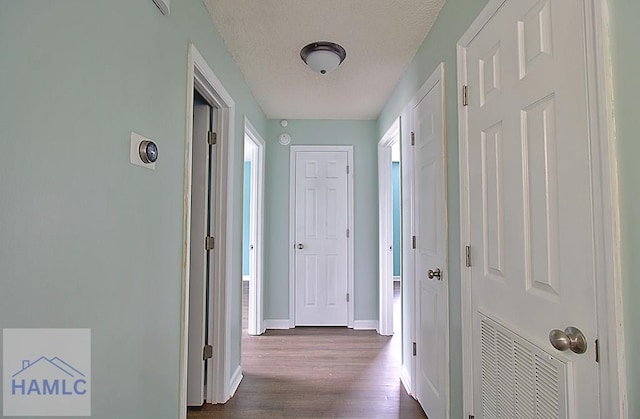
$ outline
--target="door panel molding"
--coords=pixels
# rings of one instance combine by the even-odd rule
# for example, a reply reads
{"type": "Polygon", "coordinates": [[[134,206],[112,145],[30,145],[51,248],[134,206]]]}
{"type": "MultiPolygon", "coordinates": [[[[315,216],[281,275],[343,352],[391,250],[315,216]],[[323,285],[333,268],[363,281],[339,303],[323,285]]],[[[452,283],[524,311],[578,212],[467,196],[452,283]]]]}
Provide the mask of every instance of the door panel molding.
{"type": "Polygon", "coordinates": [[[295,234],[296,230],[295,221],[296,181],[295,183],[296,152],[347,152],[347,163],[349,167],[349,172],[347,176],[347,224],[349,231],[349,236],[347,242],[347,291],[350,296],[349,302],[347,304],[347,327],[354,328],[354,301],[358,297],[354,295],[354,238],[355,234],[354,227],[354,187],[353,176],[354,172],[353,157],[353,146],[290,146],[290,176],[289,243],[289,327],[294,329],[295,325],[296,282],[295,271],[295,234]]]}
{"type": "MultiPolygon", "coordinates": [[[[590,152],[594,163],[591,167],[594,221],[594,251],[596,278],[596,318],[600,348],[607,348],[601,351],[598,365],[600,404],[600,417],[626,417],[626,380],[623,363],[624,359],[619,233],[616,221],[619,215],[615,139],[612,106],[612,83],[610,71],[609,41],[607,32],[608,18],[606,0],[586,0],[585,5],[587,102],[589,119],[588,134],[591,139],[590,152]]],[[[468,128],[468,108],[463,101],[462,88],[468,85],[467,72],[466,48],[490,20],[509,0],[491,0],[457,43],[458,83],[458,112],[459,142],[461,255],[465,255],[465,246],[470,243],[470,232],[471,224],[468,128]]],[[[472,343],[474,315],[472,305],[471,280],[471,269],[466,266],[465,258],[461,258],[461,284],[463,376],[473,377],[472,343]]],[[[473,379],[463,380],[463,401],[464,417],[480,411],[479,401],[474,401],[473,379]]],[[[474,254],[472,248],[472,263],[482,256],[474,254]]],[[[470,97],[481,92],[468,92],[470,97]]]]}

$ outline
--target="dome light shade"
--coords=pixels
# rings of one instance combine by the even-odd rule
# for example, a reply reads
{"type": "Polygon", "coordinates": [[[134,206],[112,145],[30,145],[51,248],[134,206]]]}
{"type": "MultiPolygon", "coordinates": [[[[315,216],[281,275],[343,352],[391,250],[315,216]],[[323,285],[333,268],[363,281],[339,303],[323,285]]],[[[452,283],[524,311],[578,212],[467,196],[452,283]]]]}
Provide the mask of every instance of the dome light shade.
{"type": "Polygon", "coordinates": [[[324,74],[334,70],[343,62],[346,57],[346,52],[344,48],[337,44],[331,42],[319,41],[308,44],[302,49],[300,55],[303,61],[314,71],[324,74]]]}

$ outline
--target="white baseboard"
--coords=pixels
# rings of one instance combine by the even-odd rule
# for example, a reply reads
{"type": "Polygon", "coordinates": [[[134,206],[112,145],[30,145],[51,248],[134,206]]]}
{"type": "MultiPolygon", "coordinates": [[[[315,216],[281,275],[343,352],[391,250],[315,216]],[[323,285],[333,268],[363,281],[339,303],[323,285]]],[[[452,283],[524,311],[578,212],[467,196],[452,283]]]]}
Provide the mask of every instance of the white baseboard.
{"type": "Polygon", "coordinates": [[[386,333],[382,333],[380,328],[379,325],[376,329],[377,332],[382,336],[392,336],[394,335],[394,331],[392,326],[389,331],[389,329],[388,329],[384,331],[386,333]]]}
{"type": "Polygon", "coordinates": [[[406,367],[406,365],[402,365],[401,368],[400,379],[407,393],[411,396],[415,398],[411,387],[411,378],[409,373],[406,367]]]}
{"type": "Polygon", "coordinates": [[[379,324],[378,320],[354,320],[353,325],[354,330],[377,330],[379,324]]]}
{"type": "Polygon", "coordinates": [[[233,397],[240,384],[243,377],[242,371],[242,367],[238,366],[234,372],[229,382],[228,397],[229,398],[233,397]]]}
{"type": "MultiPolygon", "coordinates": [[[[264,321],[265,329],[273,329],[271,330],[280,329],[289,329],[291,328],[289,319],[265,319],[264,321]]],[[[378,326],[378,320],[354,320],[354,330],[377,330],[378,326]]]]}
{"type": "Polygon", "coordinates": [[[264,322],[265,329],[290,329],[290,323],[289,319],[265,319],[264,322]]]}

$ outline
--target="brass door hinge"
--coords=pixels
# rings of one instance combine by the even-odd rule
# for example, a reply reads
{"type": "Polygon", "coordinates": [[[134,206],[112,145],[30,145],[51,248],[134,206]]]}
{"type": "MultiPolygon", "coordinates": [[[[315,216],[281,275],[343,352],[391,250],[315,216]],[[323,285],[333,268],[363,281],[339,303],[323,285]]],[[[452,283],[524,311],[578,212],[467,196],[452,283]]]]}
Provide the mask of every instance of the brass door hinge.
{"type": "Polygon", "coordinates": [[[209,359],[213,357],[213,349],[212,345],[205,345],[203,349],[203,360],[205,360],[209,359]]]}
{"type": "Polygon", "coordinates": [[[209,131],[208,134],[208,143],[209,145],[213,145],[217,144],[217,134],[214,132],[213,131],[209,131]]]}
{"type": "Polygon", "coordinates": [[[466,246],[465,251],[465,263],[466,267],[471,267],[471,253],[470,246],[466,246]]]}

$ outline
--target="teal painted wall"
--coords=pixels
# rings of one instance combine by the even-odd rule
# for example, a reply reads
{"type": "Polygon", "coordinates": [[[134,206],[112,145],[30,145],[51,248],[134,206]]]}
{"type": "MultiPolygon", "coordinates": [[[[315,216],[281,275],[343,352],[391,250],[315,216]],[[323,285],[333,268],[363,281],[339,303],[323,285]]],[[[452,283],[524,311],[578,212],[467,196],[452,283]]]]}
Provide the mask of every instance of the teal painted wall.
{"type": "MultiPolygon", "coordinates": [[[[92,418],[175,418],[178,414],[178,385],[180,329],[184,155],[188,43],[193,41],[236,102],[233,204],[235,215],[242,212],[244,114],[262,134],[267,121],[253,98],[201,1],[173,1],[169,18],[162,15],[151,0],[115,0],[109,1],[61,0],[52,1],[2,0],[0,4],[0,294],[0,328],[41,327],[88,327],[92,329],[92,418]],[[129,137],[132,130],[155,139],[160,149],[155,172],[129,164],[129,137]]],[[[236,215],[232,226],[233,248],[234,301],[240,301],[242,218],[236,215]]],[[[240,304],[232,312],[232,364],[238,365],[240,353],[240,304]]]]}
{"type": "Polygon", "coordinates": [[[401,272],[401,224],[400,187],[400,162],[392,162],[392,194],[393,242],[393,275],[396,277],[400,276],[401,272]]]}
{"type": "Polygon", "coordinates": [[[281,146],[277,141],[278,134],[287,131],[292,137],[292,145],[354,145],[354,155],[355,223],[354,229],[355,257],[355,286],[354,299],[356,320],[376,320],[378,316],[378,248],[377,138],[378,136],[375,121],[291,120],[286,130],[281,127],[279,121],[269,120],[266,140],[265,191],[265,218],[264,291],[265,319],[289,319],[289,249],[291,244],[289,240],[289,198],[290,180],[289,173],[290,161],[289,146],[281,146]]]}
{"type": "Polygon", "coordinates": [[[243,200],[243,221],[242,254],[242,274],[246,276],[250,273],[249,247],[250,245],[250,227],[251,181],[251,162],[244,161],[244,166],[243,200]]]}
{"type": "MultiPolygon", "coordinates": [[[[460,256],[459,225],[458,151],[456,67],[456,43],[488,1],[486,0],[473,1],[463,0],[447,0],[428,36],[418,50],[416,55],[393,92],[378,119],[378,137],[382,136],[399,115],[403,115],[402,138],[408,138],[408,128],[404,122],[408,120],[406,112],[408,104],[417,93],[420,88],[441,62],[445,62],[445,80],[447,132],[448,165],[447,174],[448,202],[449,272],[449,308],[450,322],[451,418],[462,418],[462,358],[461,347],[460,256]]],[[[411,357],[407,347],[402,357],[411,357]]]]}
{"type": "Polygon", "coordinates": [[[640,418],[640,355],[637,348],[640,347],[640,304],[640,259],[638,253],[640,246],[640,192],[637,187],[640,183],[640,167],[639,163],[640,147],[640,123],[638,101],[640,94],[640,57],[638,50],[640,39],[640,30],[637,25],[640,14],[640,3],[636,0],[609,0],[611,16],[610,29],[614,87],[614,96],[619,172],[621,245],[626,355],[626,369],[628,389],[629,418],[640,418]]]}

